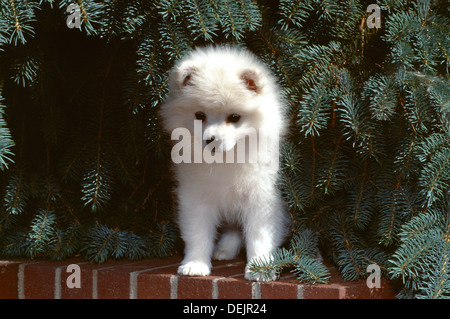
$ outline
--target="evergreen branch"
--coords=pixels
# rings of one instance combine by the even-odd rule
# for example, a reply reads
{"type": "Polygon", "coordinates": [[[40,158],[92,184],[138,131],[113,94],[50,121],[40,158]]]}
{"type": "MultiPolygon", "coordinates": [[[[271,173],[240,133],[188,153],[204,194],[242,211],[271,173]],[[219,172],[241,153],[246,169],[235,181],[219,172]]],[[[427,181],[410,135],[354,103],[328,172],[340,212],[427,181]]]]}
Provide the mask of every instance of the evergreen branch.
{"type": "Polygon", "coordinates": [[[54,225],[56,221],[56,217],[53,211],[48,207],[45,209],[41,209],[38,211],[36,216],[31,223],[31,229],[28,235],[29,246],[27,248],[27,254],[30,258],[34,258],[46,253],[49,246],[54,240],[54,236],[55,232],[54,225]]]}
{"type": "Polygon", "coordinates": [[[157,52],[157,47],[156,43],[158,43],[159,39],[159,34],[155,35],[154,34],[155,38],[152,37],[151,33],[150,36],[145,39],[140,46],[137,52],[142,58],[137,61],[138,67],[138,72],[142,77],[147,85],[152,85],[152,80],[154,76],[155,70],[157,70],[156,63],[158,57],[157,52]]]}
{"type": "Polygon", "coordinates": [[[420,275],[421,266],[427,251],[435,245],[437,241],[432,232],[429,232],[422,236],[417,236],[412,240],[407,241],[395,252],[390,260],[392,265],[390,273],[393,278],[397,278],[401,275],[404,283],[408,279],[417,280],[420,275]]]}
{"type": "Polygon", "coordinates": [[[80,248],[81,244],[80,238],[81,236],[81,228],[78,222],[74,222],[64,230],[60,229],[56,230],[56,239],[51,253],[50,258],[54,260],[62,260],[77,253],[80,248]]]}
{"type": "Polygon", "coordinates": [[[39,65],[35,59],[31,58],[24,61],[19,62],[12,67],[12,68],[15,72],[14,77],[13,75],[14,82],[25,87],[29,84],[35,81],[36,81],[37,71],[39,69],[39,65]]]}
{"type": "Polygon", "coordinates": [[[170,17],[175,16],[178,14],[177,10],[180,10],[179,6],[182,1],[180,0],[171,0],[169,1],[160,1],[157,5],[158,13],[161,14],[164,19],[166,19],[170,17]]]}
{"type": "Polygon", "coordinates": [[[366,252],[358,239],[354,229],[351,226],[346,218],[344,212],[338,212],[331,217],[330,223],[328,226],[329,237],[335,248],[335,261],[345,280],[356,280],[362,277],[366,276],[366,270],[368,265],[369,259],[366,252]]]}
{"type": "Polygon", "coordinates": [[[327,168],[322,176],[323,177],[318,178],[318,182],[317,187],[322,188],[325,194],[328,194],[337,188],[344,175],[346,170],[345,165],[345,159],[341,153],[341,142],[344,134],[341,134],[336,142],[336,146],[333,153],[332,152],[331,162],[327,161],[326,166],[327,168]]]}
{"type": "Polygon", "coordinates": [[[255,3],[253,1],[249,0],[239,0],[239,8],[246,22],[246,25],[249,31],[254,31],[261,27],[262,23],[262,17],[259,9],[255,3]]]}
{"type": "Polygon", "coordinates": [[[280,14],[282,18],[279,21],[279,22],[284,30],[288,29],[290,24],[298,27],[302,27],[302,24],[309,15],[309,10],[312,10],[312,5],[311,7],[310,1],[298,1],[281,0],[280,3],[280,14]]]}
{"type": "Polygon", "coordinates": [[[410,125],[412,129],[415,134],[417,133],[417,131],[412,120],[405,107],[405,102],[403,98],[401,96],[400,99],[400,105],[401,105],[404,112],[404,115],[410,125]]]}
{"type": "Polygon", "coordinates": [[[364,180],[363,180],[359,189],[355,207],[353,210],[353,218],[354,224],[358,227],[363,228],[364,224],[365,223],[361,223],[361,219],[367,219],[359,217],[364,214],[364,213],[361,208],[362,198],[363,192],[364,194],[365,184],[364,180]]]}
{"type": "Polygon", "coordinates": [[[388,120],[392,118],[395,112],[395,108],[397,104],[397,98],[396,100],[397,93],[396,86],[393,77],[380,76],[376,75],[376,76],[370,78],[365,84],[363,96],[369,103],[371,112],[374,119],[383,121],[388,120]]]}
{"type": "MultiPolygon", "coordinates": [[[[236,23],[238,22],[234,20],[234,16],[232,14],[230,10],[230,5],[234,2],[228,3],[227,4],[226,0],[223,0],[220,7],[222,12],[221,16],[222,18],[222,24],[230,30],[229,33],[234,36],[237,40],[240,40],[241,36],[241,34],[240,30],[238,30],[236,23]],[[226,19],[223,19],[225,15],[226,19]]],[[[228,37],[228,33],[226,33],[226,37],[228,37]]]]}
{"type": "Polygon", "coordinates": [[[448,192],[450,180],[450,148],[444,148],[433,154],[432,160],[426,163],[419,178],[419,184],[421,187],[420,194],[426,199],[425,203],[428,207],[438,200],[443,198],[448,192]]]}
{"type": "Polygon", "coordinates": [[[279,278],[283,269],[287,267],[294,266],[293,273],[297,274],[297,279],[302,282],[311,283],[327,283],[330,277],[327,267],[319,260],[315,256],[318,250],[318,238],[313,232],[308,229],[304,229],[295,234],[291,242],[289,250],[284,248],[280,248],[275,251],[269,256],[264,256],[256,258],[249,262],[248,267],[254,278],[262,278],[266,281],[270,281],[279,278]]]}
{"type": "Polygon", "coordinates": [[[37,3],[28,1],[9,0],[9,2],[6,6],[4,3],[4,7],[2,11],[7,22],[6,27],[8,28],[4,31],[10,33],[9,43],[17,46],[19,43],[23,45],[27,43],[26,36],[34,37],[34,30],[31,24],[36,21],[34,12],[39,8],[37,3]]]}
{"type": "Polygon", "coordinates": [[[83,180],[82,190],[83,194],[82,200],[84,201],[85,206],[90,206],[92,211],[96,211],[102,208],[105,203],[110,199],[112,191],[113,180],[109,173],[110,169],[108,163],[102,160],[104,153],[99,153],[95,160],[95,166],[87,169],[84,175],[83,180]]]}
{"type": "Polygon", "coordinates": [[[429,257],[430,270],[426,275],[418,286],[418,291],[417,298],[436,299],[450,299],[450,243],[443,241],[440,244],[435,246],[432,253],[429,257]]]}
{"type": "Polygon", "coordinates": [[[270,256],[262,256],[254,259],[249,262],[247,267],[250,272],[253,278],[261,278],[265,281],[271,281],[280,277],[281,271],[284,267],[288,267],[292,264],[294,257],[291,252],[285,249],[281,248],[272,253],[270,256]]]}
{"type": "Polygon", "coordinates": [[[19,215],[23,213],[27,203],[29,196],[28,182],[25,178],[23,170],[19,169],[17,173],[12,175],[7,186],[6,187],[6,191],[4,199],[4,206],[7,213],[13,215],[19,215]]]}
{"type": "Polygon", "coordinates": [[[375,209],[374,208],[375,204],[373,199],[375,196],[375,192],[374,188],[370,182],[368,174],[368,161],[364,160],[363,169],[361,173],[361,177],[355,181],[348,183],[347,190],[348,188],[348,202],[346,207],[351,214],[351,219],[354,226],[358,229],[365,229],[370,222],[370,220],[375,209]]]}
{"type": "Polygon", "coordinates": [[[301,182],[296,178],[288,175],[283,178],[281,182],[282,191],[286,198],[288,207],[300,211],[303,209],[303,205],[307,202],[307,196],[304,192],[301,182]]]}
{"type": "Polygon", "coordinates": [[[84,240],[83,238],[84,244],[82,250],[88,260],[98,263],[104,263],[108,259],[110,255],[113,251],[113,246],[112,241],[114,237],[118,231],[118,229],[113,230],[106,226],[101,224],[100,224],[95,227],[91,228],[86,234],[84,240]]]}
{"type": "Polygon", "coordinates": [[[431,208],[419,215],[412,217],[408,222],[403,225],[401,230],[399,233],[400,238],[405,242],[410,240],[414,241],[417,237],[427,233],[429,231],[431,231],[436,228],[440,228],[444,221],[445,221],[445,217],[440,214],[437,210],[431,208]]]}
{"type": "Polygon", "coordinates": [[[295,268],[293,272],[297,275],[297,279],[301,282],[313,284],[320,283],[324,284],[328,283],[330,278],[330,274],[328,269],[322,262],[317,259],[309,257],[301,257],[296,259],[294,264],[295,268]]]}
{"type": "Polygon", "coordinates": [[[385,245],[389,245],[395,240],[393,236],[396,232],[395,222],[397,218],[397,211],[398,209],[396,201],[394,198],[385,198],[385,196],[381,196],[386,200],[382,204],[381,218],[379,226],[380,243],[385,245]]]}
{"type": "Polygon", "coordinates": [[[320,135],[319,131],[324,129],[330,117],[331,101],[327,91],[323,84],[318,84],[306,92],[304,96],[304,100],[300,103],[300,107],[297,120],[297,124],[301,127],[302,132],[304,132],[305,136],[311,135],[312,136],[316,136],[320,135]]]}
{"type": "Polygon", "coordinates": [[[26,230],[22,229],[20,231],[16,230],[15,232],[10,232],[0,229],[0,254],[3,258],[14,257],[20,257],[27,256],[27,247],[29,246],[28,235],[26,230]]]}
{"type": "MultiPolygon", "coordinates": [[[[128,237],[124,239],[128,242],[126,242],[126,250],[125,257],[130,260],[138,260],[142,259],[147,256],[147,251],[146,253],[147,246],[147,242],[146,244],[145,239],[132,232],[127,232],[128,237]]],[[[164,257],[168,255],[168,254],[164,255],[162,256],[164,257]]]]}
{"type": "Polygon", "coordinates": [[[336,14],[339,8],[339,6],[335,1],[321,0],[320,1],[316,0],[315,3],[319,3],[321,7],[322,11],[322,13],[319,17],[323,17],[327,20],[332,20],[334,14],[335,15],[336,14]]]}
{"type": "Polygon", "coordinates": [[[214,31],[216,28],[214,19],[212,15],[212,10],[209,3],[208,4],[204,3],[204,8],[198,0],[189,0],[189,7],[191,15],[190,18],[193,19],[194,25],[200,27],[200,32],[194,39],[195,41],[198,37],[203,36],[204,40],[208,41],[212,40],[212,36],[216,35],[214,31]]]}
{"type": "MultiPolygon", "coordinates": [[[[167,52],[166,54],[170,55],[174,60],[179,59],[187,52],[192,45],[190,39],[186,37],[184,33],[181,29],[179,24],[175,22],[170,22],[166,19],[161,26],[162,41],[165,41],[164,47],[166,48],[167,52]]],[[[153,56],[155,53],[153,51],[153,56]]]]}
{"type": "Polygon", "coordinates": [[[166,257],[172,253],[176,245],[177,235],[178,235],[174,226],[171,222],[164,221],[156,224],[156,228],[152,230],[148,238],[149,243],[147,247],[150,247],[148,254],[153,257],[166,257]]]}

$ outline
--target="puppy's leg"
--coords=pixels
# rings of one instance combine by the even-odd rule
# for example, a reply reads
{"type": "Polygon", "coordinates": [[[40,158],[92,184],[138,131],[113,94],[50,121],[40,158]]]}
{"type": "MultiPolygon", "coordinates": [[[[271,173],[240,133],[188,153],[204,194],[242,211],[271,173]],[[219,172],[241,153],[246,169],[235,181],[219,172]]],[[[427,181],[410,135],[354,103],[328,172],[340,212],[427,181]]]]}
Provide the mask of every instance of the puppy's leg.
{"type": "Polygon", "coordinates": [[[198,203],[191,205],[180,205],[181,209],[179,219],[179,224],[182,237],[185,243],[185,256],[178,270],[179,275],[202,276],[210,275],[211,270],[211,257],[214,246],[214,241],[216,232],[217,218],[216,208],[209,205],[199,204],[198,203]]]}
{"type": "Polygon", "coordinates": [[[231,228],[225,231],[218,242],[214,251],[214,259],[219,260],[227,260],[235,258],[239,253],[241,248],[242,242],[242,238],[240,230],[231,228]]]}
{"type": "MultiPolygon", "coordinates": [[[[287,225],[281,201],[277,198],[273,198],[273,201],[261,201],[260,204],[266,204],[264,205],[257,205],[250,210],[246,217],[244,228],[245,230],[245,236],[247,256],[247,262],[249,263],[257,258],[264,258],[269,259],[272,252],[278,248],[282,243],[287,232],[285,228],[287,225]]],[[[245,270],[245,278],[248,280],[265,281],[268,279],[261,275],[254,277],[251,273],[247,266],[245,270]]],[[[277,276],[274,272],[268,280],[275,280],[277,276]]]]}

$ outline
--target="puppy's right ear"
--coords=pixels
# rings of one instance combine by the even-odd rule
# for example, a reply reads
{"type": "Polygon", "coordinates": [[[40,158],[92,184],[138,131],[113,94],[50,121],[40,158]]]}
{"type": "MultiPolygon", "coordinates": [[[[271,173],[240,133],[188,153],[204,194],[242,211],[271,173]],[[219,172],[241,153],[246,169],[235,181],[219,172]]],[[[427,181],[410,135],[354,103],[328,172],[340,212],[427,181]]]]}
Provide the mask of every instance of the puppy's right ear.
{"type": "Polygon", "coordinates": [[[197,74],[197,70],[196,68],[192,66],[187,66],[185,67],[181,66],[177,73],[177,83],[179,88],[185,87],[186,86],[193,85],[192,83],[192,79],[195,74],[196,72],[197,74]]]}

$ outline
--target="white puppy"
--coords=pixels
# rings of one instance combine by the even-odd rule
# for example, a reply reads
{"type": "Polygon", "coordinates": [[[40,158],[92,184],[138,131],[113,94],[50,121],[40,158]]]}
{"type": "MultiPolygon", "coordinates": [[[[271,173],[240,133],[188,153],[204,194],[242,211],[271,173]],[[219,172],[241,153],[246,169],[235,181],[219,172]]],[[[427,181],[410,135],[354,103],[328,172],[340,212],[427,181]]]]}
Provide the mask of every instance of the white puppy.
{"type": "MultiPolygon", "coordinates": [[[[182,275],[203,276],[211,274],[211,257],[220,260],[235,258],[240,251],[244,237],[248,262],[255,258],[267,256],[282,243],[288,231],[288,220],[282,199],[276,185],[279,165],[279,139],[285,126],[278,88],[268,69],[247,51],[226,46],[198,48],[190,53],[175,66],[170,74],[169,97],[161,109],[164,128],[176,139],[181,140],[172,148],[172,156],[177,184],[176,193],[178,201],[178,221],[182,237],[185,243],[185,257],[177,272],[182,275]],[[224,233],[216,243],[219,228],[224,233]]],[[[263,278],[252,278],[247,267],[245,278],[252,280],[263,280],[263,278]]]]}

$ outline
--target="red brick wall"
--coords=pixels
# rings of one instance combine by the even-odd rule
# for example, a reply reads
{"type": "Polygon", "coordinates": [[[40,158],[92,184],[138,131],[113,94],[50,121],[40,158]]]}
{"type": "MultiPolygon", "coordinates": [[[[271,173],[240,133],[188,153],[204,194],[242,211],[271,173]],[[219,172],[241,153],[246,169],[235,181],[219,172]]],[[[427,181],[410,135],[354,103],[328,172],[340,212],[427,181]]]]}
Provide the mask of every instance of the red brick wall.
{"type": "Polygon", "coordinates": [[[175,273],[182,258],[178,256],[164,259],[151,259],[140,261],[110,261],[101,265],[89,263],[81,259],[72,259],[59,262],[16,260],[0,260],[0,298],[5,299],[55,299],[129,299],[287,299],[388,299],[396,297],[388,281],[382,278],[381,288],[368,289],[365,280],[353,281],[344,281],[335,269],[329,268],[332,276],[329,284],[320,284],[314,285],[300,284],[291,273],[283,274],[280,280],[266,283],[249,282],[243,278],[245,262],[240,260],[213,262],[212,276],[202,277],[189,277],[179,276],[175,273]],[[67,271],[68,264],[77,264],[80,268],[81,288],[69,288],[66,281],[72,273],[67,271]]]}

